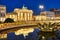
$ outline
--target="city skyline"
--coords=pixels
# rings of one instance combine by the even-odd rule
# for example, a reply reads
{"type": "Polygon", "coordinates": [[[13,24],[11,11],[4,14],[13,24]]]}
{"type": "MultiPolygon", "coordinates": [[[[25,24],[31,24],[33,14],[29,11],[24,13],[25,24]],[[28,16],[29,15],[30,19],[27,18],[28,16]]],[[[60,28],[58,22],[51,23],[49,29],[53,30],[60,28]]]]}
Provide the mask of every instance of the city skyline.
{"type": "Polygon", "coordinates": [[[55,8],[60,9],[60,0],[25,0],[27,1],[23,0],[0,0],[0,5],[6,5],[7,9],[7,12],[11,12],[15,9],[13,8],[22,8],[23,5],[29,9],[33,10],[35,15],[40,13],[39,5],[42,4],[44,5],[44,10],[49,10],[51,8],[55,8]]]}
{"type": "Polygon", "coordinates": [[[60,0],[0,0],[0,40],[60,40],[60,0]]]}

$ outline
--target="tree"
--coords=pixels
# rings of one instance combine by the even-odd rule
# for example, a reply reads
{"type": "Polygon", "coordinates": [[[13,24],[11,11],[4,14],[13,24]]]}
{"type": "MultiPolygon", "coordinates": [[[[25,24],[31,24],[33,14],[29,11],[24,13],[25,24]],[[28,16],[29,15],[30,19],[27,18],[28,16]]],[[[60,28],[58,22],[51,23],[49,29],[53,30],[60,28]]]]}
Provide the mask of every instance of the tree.
{"type": "Polygon", "coordinates": [[[53,23],[49,22],[47,25],[47,23],[39,24],[41,23],[38,24],[39,28],[39,29],[43,31],[43,30],[46,31],[48,30],[51,31],[49,30],[53,31],[55,31],[53,30],[57,28],[57,24],[59,23],[53,23]]]}
{"type": "Polygon", "coordinates": [[[57,8],[51,8],[50,11],[52,11],[59,10],[57,8]]]}
{"type": "Polygon", "coordinates": [[[0,21],[0,25],[2,23],[4,23],[0,21]]]}
{"type": "Polygon", "coordinates": [[[59,39],[60,40],[60,30],[57,30],[56,34],[57,32],[56,36],[58,40],[59,39]]]}
{"type": "Polygon", "coordinates": [[[3,22],[6,23],[10,23],[14,22],[14,20],[10,18],[8,18],[3,22]]]}

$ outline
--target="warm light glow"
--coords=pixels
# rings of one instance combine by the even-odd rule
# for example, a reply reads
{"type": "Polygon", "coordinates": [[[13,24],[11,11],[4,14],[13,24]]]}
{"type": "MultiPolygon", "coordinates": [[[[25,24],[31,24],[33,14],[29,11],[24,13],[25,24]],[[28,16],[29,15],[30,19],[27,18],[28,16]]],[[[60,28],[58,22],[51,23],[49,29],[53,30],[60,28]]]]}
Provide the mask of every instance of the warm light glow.
{"type": "Polygon", "coordinates": [[[44,35],[43,37],[42,35],[42,39],[45,39],[44,35]]]}
{"type": "Polygon", "coordinates": [[[0,38],[7,38],[7,34],[0,34],[0,38]]]}
{"type": "Polygon", "coordinates": [[[16,36],[17,35],[23,34],[24,36],[28,34],[29,32],[33,32],[35,30],[32,28],[28,28],[30,29],[22,29],[15,32],[16,36]]]}

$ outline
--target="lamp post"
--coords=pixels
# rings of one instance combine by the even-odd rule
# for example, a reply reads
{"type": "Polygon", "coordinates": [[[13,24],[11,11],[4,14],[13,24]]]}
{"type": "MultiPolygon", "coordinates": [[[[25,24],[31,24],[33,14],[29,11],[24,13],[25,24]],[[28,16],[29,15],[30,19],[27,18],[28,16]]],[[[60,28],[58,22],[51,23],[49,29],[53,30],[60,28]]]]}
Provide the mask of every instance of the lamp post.
{"type": "Polygon", "coordinates": [[[44,8],[44,6],[43,5],[39,5],[39,7],[41,10],[41,12],[44,8]]]}
{"type": "MultiPolygon", "coordinates": [[[[43,11],[44,7],[43,5],[39,5],[40,11],[41,13],[43,11]]],[[[43,22],[43,18],[41,17],[42,22],[43,22]]]]}

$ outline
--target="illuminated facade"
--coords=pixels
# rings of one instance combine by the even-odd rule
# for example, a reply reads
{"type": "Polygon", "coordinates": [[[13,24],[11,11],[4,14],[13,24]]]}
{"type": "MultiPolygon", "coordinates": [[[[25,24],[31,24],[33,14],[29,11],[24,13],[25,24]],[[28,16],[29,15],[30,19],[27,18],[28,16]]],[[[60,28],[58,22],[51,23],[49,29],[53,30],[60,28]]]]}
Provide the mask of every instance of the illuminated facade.
{"type": "Polygon", "coordinates": [[[14,12],[6,14],[6,18],[11,18],[15,20],[13,21],[28,21],[33,20],[33,11],[32,10],[28,10],[27,8],[23,6],[23,8],[22,9],[16,8],[15,7],[14,12]]]}
{"type": "Polygon", "coordinates": [[[36,15],[38,16],[34,16],[34,20],[39,21],[46,20],[46,16],[42,15],[36,15]]]}
{"type": "Polygon", "coordinates": [[[40,15],[34,16],[35,18],[35,20],[42,20],[40,21],[45,20],[53,20],[55,17],[55,13],[53,12],[47,11],[43,11],[45,12],[41,12],[40,15]]]}
{"type": "Polygon", "coordinates": [[[53,19],[57,20],[60,20],[60,10],[56,10],[54,11],[55,13],[55,18],[53,19]]]}
{"type": "Polygon", "coordinates": [[[14,20],[15,21],[17,21],[17,14],[15,13],[7,13],[6,16],[6,18],[10,18],[14,20]]]}
{"type": "Polygon", "coordinates": [[[22,9],[17,9],[19,8],[14,9],[14,12],[17,13],[18,17],[18,21],[26,21],[33,20],[33,11],[32,10],[28,10],[26,6],[25,8],[24,5],[22,9]]]}
{"type": "Polygon", "coordinates": [[[6,13],[6,6],[0,5],[0,17],[5,17],[6,13]]]}
{"type": "Polygon", "coordinates": [[[60,20],[60,10],[55,10],[54,12],[50,11],[44,11],[39,14],[41,15],[33,16],[33,11],[32,10],[28,10],[26,6],[25,8],[23,5],[22,9],[16,8],[15,8],[13,12],[9,13],[6,14],[6,7],[5,6],[1,6],[0,4],[0,21],[4,21],[6,18],[10,18],[14,20],[15,21],[26,21],[39,20],[37,21],[44,20],[60,20]]]}
{"type": "Polygon", "coordinates": [[[4,22],[3,21],[5,20],[6,12],[6,6],[2,5],[0,5],[0,21],[4,22]]]}
{"type": "Polygon", "coordinates": [[[47,11],[43,11],[45,12],[41,12],[40,15],[42,15],[46,16],[46,20],[53,20],[55,17],[55,13],[53,12],[47,11]]]}

